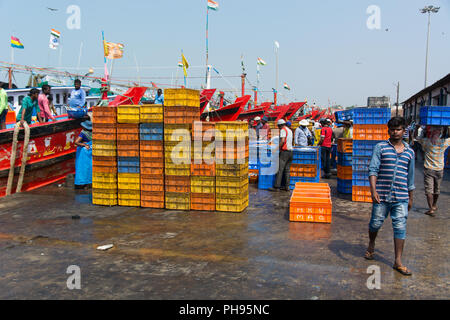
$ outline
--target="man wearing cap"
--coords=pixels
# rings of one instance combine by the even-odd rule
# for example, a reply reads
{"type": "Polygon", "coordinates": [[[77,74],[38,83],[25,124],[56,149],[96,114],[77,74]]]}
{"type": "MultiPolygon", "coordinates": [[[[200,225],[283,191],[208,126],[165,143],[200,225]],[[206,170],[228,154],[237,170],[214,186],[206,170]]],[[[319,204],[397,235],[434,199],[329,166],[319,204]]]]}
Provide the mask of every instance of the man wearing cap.
{"type": "Polygon", "coordinates": [[[321,154],[324,172],[323,179],[327,179],[331,178],[331,151],[333,136],[334,136],[333,131],[330,126],[332,120],[326,119],[322,119],[322,127],[320,140],[319,145],[321,148],[321,154]]]}
{"type": "Polygon", "coordinates": [[[286,121],[282,119],[277,122],[278,127],[280,130],[280,137],[279,146],[280,150],[279,159],[279,167],[274,188],[269,188],[268,190],[273,192],[277,191],[281,189],[289,192],[290,178],[290,170],[291,164],[293,160],[293,134],[291,130],[286,126],[286,121]],[[285,183],[284,187],[280,187],[283,179],[283,174],[285,178],[285,183]]]}
{"type": "Polygon", "coordinates": [[[268,140],[271,138],[271,134],[269,125],[267,124],[268,120],[268,119],[265,115],[261,120],[259,125],[258,125],[256,130],[257,132],[258,141],[259,140],[268,140]]]}
{"type": "Polygon", "coordinates": [[[300,121],[299,126],[295,131],[295,137],[294,141],[296,146],[305,147],[307,147],[312,138],[312,134],[311,133],[307,127],[309,123],[306,119],[300,121]]]}

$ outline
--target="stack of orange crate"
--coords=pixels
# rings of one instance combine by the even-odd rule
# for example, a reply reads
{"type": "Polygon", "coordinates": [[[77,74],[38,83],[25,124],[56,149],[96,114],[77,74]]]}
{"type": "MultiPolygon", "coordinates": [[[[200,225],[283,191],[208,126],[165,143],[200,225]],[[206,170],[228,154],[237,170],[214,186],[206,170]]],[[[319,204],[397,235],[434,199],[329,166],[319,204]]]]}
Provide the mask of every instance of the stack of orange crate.
{"type": "Polygon", "coordinates": [[[306,183],[299,182],[296,185],[290,200],[290,222],[306,222],[327,223],[331,223],[332,219],[332,204],[330,188],[328,184],[318,183],[306,183]]]}
{"type": "Polygon", "coordinates": [[[291,164],[290,173],[291,173],[291,177],[305,177],[312,178],[316,177],[317,173],[317,165],[299,164],[291,164]]]}
{"type": "Polygon", "coordinates": [[[140,126],[140,157],[141,189],[141,207],[148,208],[154,208],[163,209],[165,206],[165,199],[164,160],[164,140],[163,105],[143,105],[141,109],[140,126]]]}
{"type": "Polygon", "coordinates": [[[337,189],[339,193],[348,194],[352,194],[352,161],[351,163],[353,144],[353,140],[346,138],[339,138],[337,146],[338,157],[337,174],[337,189]]]}
{"type": "Polygon", "coordinates": [[[205,122],[194,122],[193,127],[193,131],[191,174],[191,210],[202,211],[215,211],[216,192],[215,187],[216,172],[215,163],[215,123],[205,122]]]}
{"type": "Polygon", "coordinates": [[[113,107],[94,107],[93,110],[93,162],[93,188],[92,192],[93,198],[93,204],[97,205],[114,206],[118,204],[117,181],[117,143],[116,139],[117,127],[117,108],[113,107]]]}

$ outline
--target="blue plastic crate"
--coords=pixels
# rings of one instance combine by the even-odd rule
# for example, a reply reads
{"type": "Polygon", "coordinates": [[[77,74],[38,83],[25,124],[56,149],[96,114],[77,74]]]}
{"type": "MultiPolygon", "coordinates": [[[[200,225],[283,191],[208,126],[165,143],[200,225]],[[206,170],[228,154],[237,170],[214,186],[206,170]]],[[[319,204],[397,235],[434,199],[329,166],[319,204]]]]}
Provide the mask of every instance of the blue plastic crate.
{"type": "Polygon", "coordinates": [[[357,156],[353,156],[352,159],[352,170],[355,171],[368,171],[368,169],[371,159],[371,157],[365,157],[357,156]]]}
{"type": "Polygon", "coordinates": [[[136,157],[118,157],[118,167],[140,167],[140,158],[136,157]]]}
{"type": "Polygon", "coordinates": [[[118,173],[140,173],[140,167],[118,167],[118,173]]]}
{"type": "Polygon", "coordinates": [[[450,107],[446,106],[424,106],[426,107],[421,107],[419,115],[420,115],[421,125],[431,125],[446,126],[450,126],[450,107]]]}
{"type": "Polygon", "coordinates": [[[351,153],[338,153],[338,165],[343,166],[352,166],[352,160],[353,154],[351,153]]]}
{"type": "Polygon", "coordinates": [[[374,141],[368,140],[353,140],[353,156],[364,157],[372,156],[374,148],[378,143],[382,142],[383,141],[372,140],[374,141]]]}
{"type": "Polygon", "coordinates": [[[164,133],[164,124],[161,124],[147,123],[145,124],[141,124],[140,127],[140,139],[144,141],[162,141],[164,138],[163,131],[164,133]]]}
{"type": "Polygon", "coordinates": [[[356,171],[358,172],[353,171],[352,175],[353,181],[352,179],[352,184],[355,186],[366,186],[366,187],[370,186],[369,180],[368,171],[356,171]]]}
{"type": "Polygon", "coordinates": [[[299,177],[290,177],[290,190],[294,190],[295,188],[296,183],[300,182],[309,183],[319,183],[320,181],[320,177],[319,175],[313,178],[299,177]]]}
{"type": "Polygon", "coordinates": [[[391,110],[388,108],[354,108],[353,111],[353,116],[354,124],[387,124],[391,118],[391,110]]]}
{"type": "Polygon", "coordinates": [[[335,114],[336,121],[348,121],[353,119],[353,108],[352,110],[336,111],[335,114]]]}
{"type": "Polygon", "coordinates": [[[258,189],[266,190],[274,187],[276,178],[276,175],[259,175],[258,180],[258,189]]]}
{"type": "Polygon", "coordinates": [[[318,160],[318,154],[320,150],[316,147],[295,147],[293,150],[293,159],[296,160],[318,160]]]}
{"type": "Polygon", "coordinates": [[[346,194],[352,194],[352,180],[349,180],[337,179],[337,189],[339,193],[346,194]]]}

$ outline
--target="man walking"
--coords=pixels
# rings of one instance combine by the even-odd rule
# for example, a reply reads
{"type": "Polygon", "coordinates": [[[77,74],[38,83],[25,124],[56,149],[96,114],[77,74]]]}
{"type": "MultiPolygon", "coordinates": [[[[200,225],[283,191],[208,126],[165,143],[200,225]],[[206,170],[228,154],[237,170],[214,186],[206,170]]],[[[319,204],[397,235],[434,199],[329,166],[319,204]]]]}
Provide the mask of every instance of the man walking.
{"type": "Polygon", "coordinates": [[[408,216],[408,211],[412,208],[413,200],[415,157],[414,152],[407,143],[403,141],[403,137],[406,127],[405,119],[401,117],[393,117],[388,124],[389,140],[380,143],[375,146],[369,168],[369,176],[373,205],[371,217],[369,225],[369,245],[365,255],[366,260],[374,260],[375,242],[378,232],[386,218],[391,215],[394,237],[395,259],[393,268],[400,273],[409,277],[412,273],[407,267],[403,266],[401,259],[406,237],[406,224],[408,216]]]}
{"type": "MultiPolygon", "coordinates": [[[[450,139],[448,136],[447,132],[444,132],[444,127],[437,127],[431,127],[428,138],[426,137],[420,136],[416,139],[422,146],[425,154],[424,159],[424,182],[425,192],[429,208],[429,209],[425,214],[433,217],[438,208],[437,203],[440,193],[440,186],[443,179],[445,162],[444,164],[445,151],[450,145],[450,139]]],[[[449,130],[446,126],[445,131],[449,130]]]]}
{"type": "Polygon", "coordinates": [[[333,135],[333,131],[330,126],[330,121],[326,119],[322,121],[321,139],[320,137],[319,145],[321,148],[321,154],[324,172],[323,179],[331,179],[331,151],[333,135]]]}
{"type": "Polygon", "coordinates": [[[270,188],[267,190],[274,192],[278,191],[280,189],[287,191],[289,191],[290,181],[290,170],[291,164],[293,160],[293,145],[292,147],[293,139],[293,134],[291,130],[286,126],[286,121],[282,119],[277,122],[277,124],[280,130],[280,137],[279,146],[280,150],[279,161],[279,167],[274,188],[270,188]],[[281,184],[283,179],[283,175],[285,178],[285,184],[283,188],[281,188],[281,184]]]}

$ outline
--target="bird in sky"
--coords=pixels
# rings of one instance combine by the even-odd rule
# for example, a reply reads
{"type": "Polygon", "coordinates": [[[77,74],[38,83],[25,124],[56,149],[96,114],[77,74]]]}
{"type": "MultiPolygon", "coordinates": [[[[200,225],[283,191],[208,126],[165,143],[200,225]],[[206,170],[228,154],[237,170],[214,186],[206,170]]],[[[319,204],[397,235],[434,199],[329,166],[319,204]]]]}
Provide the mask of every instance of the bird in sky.
{"type": "Polygon", "coordinates": [[[53,11],[58,11],[58,9],[47,7],[48,10],[53,11]]]}

